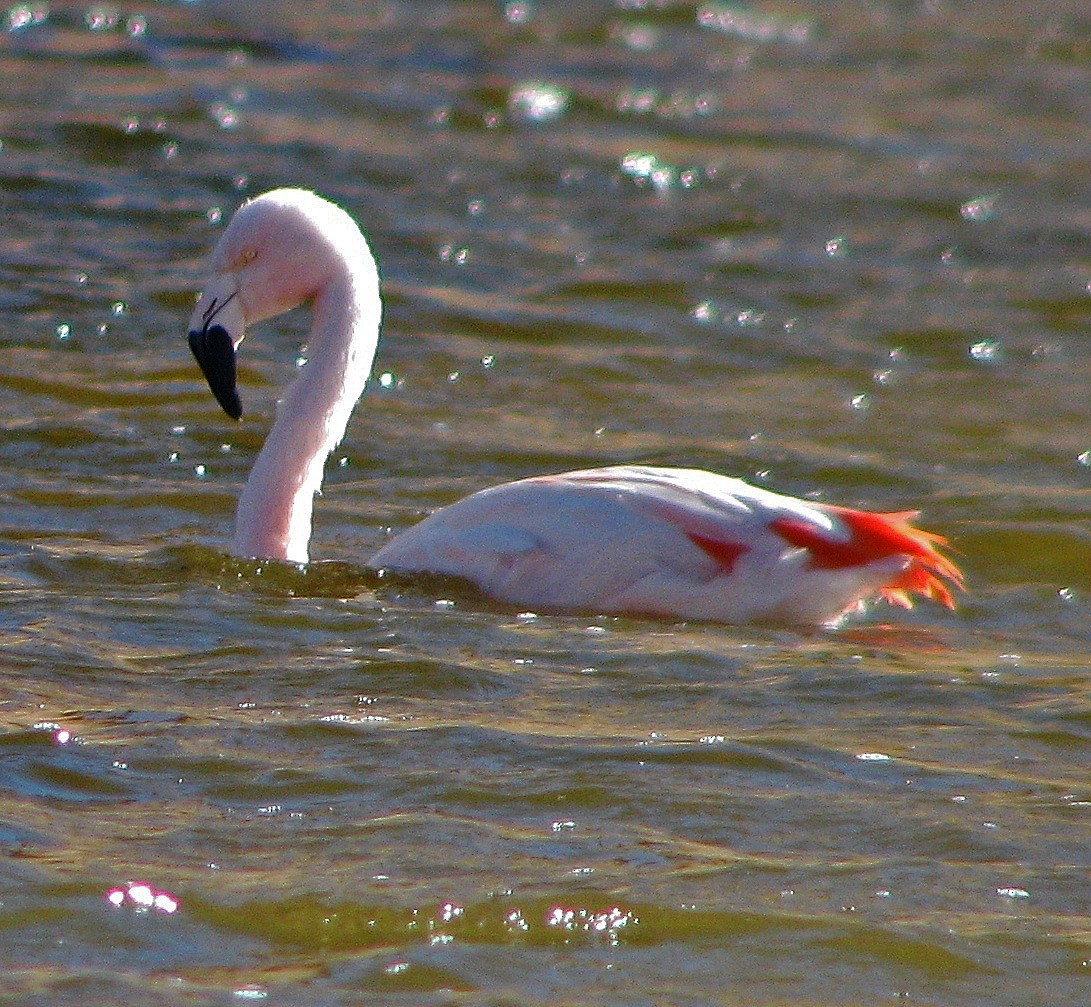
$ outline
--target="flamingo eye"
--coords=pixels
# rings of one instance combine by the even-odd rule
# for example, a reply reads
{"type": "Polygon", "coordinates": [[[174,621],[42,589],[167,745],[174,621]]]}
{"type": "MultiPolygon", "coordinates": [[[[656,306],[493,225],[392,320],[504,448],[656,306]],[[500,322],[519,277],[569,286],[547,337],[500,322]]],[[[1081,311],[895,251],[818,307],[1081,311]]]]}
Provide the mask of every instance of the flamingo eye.
{"type": "Polygon", "coordinates": [[[257,256],[257,250],[251,247],[248,247],[243,250],[241,257],[244,263],[251,263],[257,256]]]}

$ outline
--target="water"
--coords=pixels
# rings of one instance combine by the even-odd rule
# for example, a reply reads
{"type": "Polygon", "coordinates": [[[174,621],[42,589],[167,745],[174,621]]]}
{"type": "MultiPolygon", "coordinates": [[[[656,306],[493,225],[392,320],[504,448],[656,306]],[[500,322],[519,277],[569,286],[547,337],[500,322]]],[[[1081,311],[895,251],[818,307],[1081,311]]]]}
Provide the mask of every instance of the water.
{"type": "Polygon", "coordinates": [[[3,675],[0,686],[0,1001],[23,1004],[624,1004],[628,1005],[1069,1004],[1084,1000],[1091,970],[1089,604],[1091,230],[1088,146],[1091,27],[1083,4],[955,4],[391,3],[11,7],[2,44],[0,331],[3,675]],[[848,505],[924,510],[924,524],[951,537],[969,582],[958,612],[878,608],[838,632],[811,634],[599,617],[553,617],[492,607],[449,582],[377,582],[361,565],[389,533],[468,491],[529,473],[626,461],[702,466],[848,505]],[[306,572],[227,558],[233,503],[307,333],[303,312],[259,327],[241,356],[246,422],[234,426],[215,407],[186,348],[183,331],[210,247],[241,198],[284,183],[313,187],[350,208],[368,228],[383,266],[388,315],[374,383],[331,465],[306,572]]]}

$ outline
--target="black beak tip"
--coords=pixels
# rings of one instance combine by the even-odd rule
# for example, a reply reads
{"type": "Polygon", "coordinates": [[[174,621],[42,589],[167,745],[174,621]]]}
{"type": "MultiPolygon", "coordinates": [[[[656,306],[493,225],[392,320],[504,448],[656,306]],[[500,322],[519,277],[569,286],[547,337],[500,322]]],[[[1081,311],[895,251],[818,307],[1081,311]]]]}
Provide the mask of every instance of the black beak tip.
{"type": "Polygon", "coordinates": [[[229,394],[223,395],[216,394],[217,401],[230,418],[237,421],[241,419],[243,410],[241,400],[238,394],[237,390],[232,389],[229,394]]]}
{"type": "Polygon", "coordinates": [[[228,333],[222,326],[214,325],[204,329],[190,331],[188,335],[189,345],[205,377],[214,396],[227,415],[238,421],[242,415],[242,406],[236,384],[236,360],[234,346],[228,333]]]}

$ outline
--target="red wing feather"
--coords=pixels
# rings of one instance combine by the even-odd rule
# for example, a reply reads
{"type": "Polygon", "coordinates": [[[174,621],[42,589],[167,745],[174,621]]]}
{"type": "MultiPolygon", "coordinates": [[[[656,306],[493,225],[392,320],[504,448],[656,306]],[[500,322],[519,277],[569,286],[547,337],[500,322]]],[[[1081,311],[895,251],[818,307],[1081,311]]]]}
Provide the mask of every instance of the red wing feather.
{"type": "Polygon", "coordinates": [[[787,542],[810,553],[812,567],[824,569],[840,569],[863,565],[902,555],[909,561],[907,567],[881,588],[880,593],[889,601],[903,607],[911,607],[914,593],[953,608],[954,602],[945,579],[959,589],[963,589],[963,577],[957,566],[938,550],[948,542],[944,537],[915,527],[910,522],[918,516],[917,512],[874,513],[833,506],[823,506],[848,529],[849,537],[843,540],[829,537],[828,533],[802,520],[783,518],[772,521],[769,527],[787,542]]]}
{"type": "Polygon", "coordinates": [[[685,532],[687,537],[713,559],[722,565],[728,574],[732,572],[735,564],[742,555],[750,550],[747,546],[737,543],[720,539],[716,539],[692,532],[685,532]]]}

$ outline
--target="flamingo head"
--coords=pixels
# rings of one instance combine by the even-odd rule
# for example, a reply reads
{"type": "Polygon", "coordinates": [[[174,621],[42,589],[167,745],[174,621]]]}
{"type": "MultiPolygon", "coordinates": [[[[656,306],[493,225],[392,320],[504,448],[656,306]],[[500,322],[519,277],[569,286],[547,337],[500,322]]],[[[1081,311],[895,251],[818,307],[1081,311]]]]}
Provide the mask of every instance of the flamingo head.
{"type": "Polygon", "coordinates": [[[241,205],[215,247],[210,262],[211,271],[189,321],[187,339],[218,403],[233,420],[241,417],[242,407],[236,384],[236,349],[244,338],[246,326],[280,314],[315,298],[344,265],[346,250],[356,248],[364,240],[357,225],[345,211],[307,190],[286,188],[267,192],[241,205]]]}

